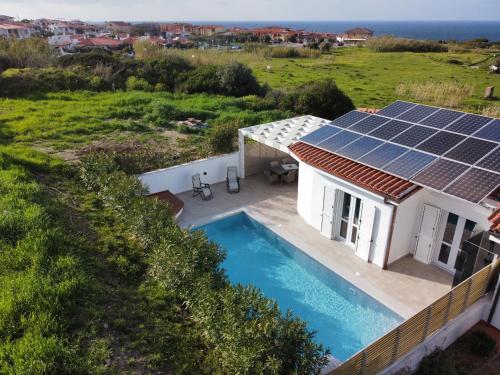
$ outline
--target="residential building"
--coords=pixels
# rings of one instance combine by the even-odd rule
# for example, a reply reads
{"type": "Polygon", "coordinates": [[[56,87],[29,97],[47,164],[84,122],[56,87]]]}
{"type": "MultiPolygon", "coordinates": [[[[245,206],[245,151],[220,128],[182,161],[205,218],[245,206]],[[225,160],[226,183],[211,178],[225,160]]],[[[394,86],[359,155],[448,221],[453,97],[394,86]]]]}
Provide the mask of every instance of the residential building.
{"type": "Polygon", "coordinates": [[[193,30],[192,29],[193,34],[199,35],[202,36],[211,36],[217,34],[223,33],[226,31],[226,27],[221,25],[203,25],[201,26],[195,26],[193,30]]]}
{"type": "Polygon", "coordinates": [[[374,36],[374,31],[366,28],[360,27],[347,30],[342,34],[337,37],[338,41],[349,44],[359,44],[364,42],[370,38],[374,36]]]}
{"type": "Polygon", "coordinates": [[[488,220],[500,199],[500,120],[404,102],[397,102],[376,114],[354,111],[330,123],[326,120],[308,117],[288,120],[240,130],[240,168],[244,174],[251,174],[263,168],[254,158],[250,166],[246,161],[244,138],[248,137],[294,157],[300,164],[297,203],[297,211],[307,224],[329,239],[346,244],[355,255],[384,269],[401,258],[409,256],[425,264],[431,264],[454,275],[456,284],[493,260],[495,253],[488,250],[495,248],[492,241],[482,245],[483,251],[479,251],[473,239],[488,232],[490,227],[488,220]],[[315,131],[307,130],[310,123],[315,123],[315,131]]]}
{"type": "Polygon", "coordinates": [[[14,22],[15,20],[15,18],[10,16],[4,15],[0,15],[0,22],[14,22]]]}
{"type": "Polygon", "coordinates": [[[269,37],[272,42],[284,42],[288,40],[294,36],[297,36],[298,31],[288,28],[277,26],[268,26],[270,27],[257,28],[251,29],[250,32],[255,36],[261,38],[265,37],[269,37]]]}
{"type": "Polygon", "coordinates": [[[30,37],[35,33],[35,28],[31,25],[26,23],[18,22],[0,22],[0,37],[9,37],[21,39],[30,37]]]}

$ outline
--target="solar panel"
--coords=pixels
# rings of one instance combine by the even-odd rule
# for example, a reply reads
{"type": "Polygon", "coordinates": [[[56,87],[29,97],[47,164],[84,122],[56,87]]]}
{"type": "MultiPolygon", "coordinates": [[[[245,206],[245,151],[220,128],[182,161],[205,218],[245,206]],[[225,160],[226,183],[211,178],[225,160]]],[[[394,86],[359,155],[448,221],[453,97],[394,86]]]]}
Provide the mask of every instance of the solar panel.
{"type": "Polygon", "coordinates": [[[475,203],[478,203],[491,194],[500,184],[500,174],[490,172],[475,168],[472,168],[444,191],[447,193],[475,203]]]}
{"type": "Polygon", "coordinates": [[[413,107],[417,104],[400,101],[397,101],[379,111],[378,114],[381,115],[389,117],[395,117],[399,115],[413,107]]]}
{"type": "Polygon", "coordinates": [[[416,151],[413,150],[401,156],[383,168],[383,170],[394,175],[407,179],[409,179],[436,159],[436,157],[431,155],[416,151]]]}
{"type": "Polygon", "coordinates": [[[421,124],[429,126],[436,128],[441,129],[445,127],[460,117],[464,115],[464,113],[449,110],[445,109],[440,109],[439,111],[433,114],[424,120],[420,121],[420,125],[421,124]]]}
{"type": "Polygon", "coordinates": [[[462,134],[468,135],[472,134],[478,130],[493,119],[487,117],[476,115],[471,114],[467,114],[456,121],[447,127],[446,128],[447,131],[451,131],[456,132],[462,134]]]}
{"type": "Polygon", "coordinates": [[[477,164],[477,166],[493,171],[499,172],[500,174],[500,147],[499,147],[487,156],[477,164]]]}
{"type": "Polygon", "coordinates": [[[473,135],[480,138],[493,141],[500,142],[500,119],[495,119],[493,122],[487,125],[474,134],[473,135]]]}
{"type": "Polygon", "coordinates": [[[369,135],[385,140],[389,140],[393,138],[409,128],[412,124],[396,120],[392,120],[369,133],[369,135]]]}
{"type": "Polygon", "coordinates": [[[437,132],[437,130],[422,126],[415,125],[391,140],[392,142],[411,147],[414,147],[422,142],[437,132]]]}
{"type": "Polygon", "coordinates": [[[443,156],[445,157],[466,163],[471,165],[475,163],[495,148],[498,145],[495,143],[486,141],[472,138],[468,138],[443,156]]]}
{"type": "Polygon", "coordinates": [[[406,112],[397,117],[398,119],[413,122],[419,122],[433,113],[438,111],[440,109],[436,108],[422,105],[416,105],[418,106],[414,107],[406,112]]]}
{"type": "Polygon", "coordinates": [[[361,137],[361,135],[352,132],[346,131],[342,131],[336,135],[318,144],[317,146],[329,151],[334,152],[348,144],[361,137]]]}
{"type": "Polygon", "coordinates": [[[312,145],[316,145],[321,142],[330,137],[342,131],[343,129],[332,126],[326,125],[300,138],[300,142],[301,141],[308,143],[312,145]]]}
{"type": "Polygon", "coordinates": [[[386,118],[373,115],[372,116],[365,118],[349,128],[349,130],[356,131],[361,133],[364,134],[368,133],[378,127],[389,121],[390,120],[386,118]]]}
{"type": "Polygon", "coordinates": [[[469,168],[468,166],[444,159],[438,159],[438,160],[417,174],[412,180],[413,182],[438,190],[442,190],[462,174],[469,168]]]}
{"type": "Polygon", "coordinates": [[[379,146],[383,144],[383,142],[379,140],[373,138],[367,137],[361,137],[361,138],[344,147],[336,152],[336,153],[349,158],[355,160],[379,146]]]}
{"type": "Polygon", "coordinates": [[[371,166],[377,168],[381,168],[393,160],[405,153],[408,149],[404,147],[386,143],[359,159],[360,162],[371,166]]]}
{"type": "Polygon", "coordinates": [[[429,152],[438,155],[442,155],[460,142],[466,138],[465,136],[443,131],[441,131],[436,134],[418,146],[417,145],[417,149],[429,152]]]}
{"type": "Polygon", "coordinates": [[[332,121],[330,124],[333,125],[343,128],[346,128],[352,125],[366,117],[371,116],[367,113],[355,111],[351,111],[340,117],[332,121]]]}

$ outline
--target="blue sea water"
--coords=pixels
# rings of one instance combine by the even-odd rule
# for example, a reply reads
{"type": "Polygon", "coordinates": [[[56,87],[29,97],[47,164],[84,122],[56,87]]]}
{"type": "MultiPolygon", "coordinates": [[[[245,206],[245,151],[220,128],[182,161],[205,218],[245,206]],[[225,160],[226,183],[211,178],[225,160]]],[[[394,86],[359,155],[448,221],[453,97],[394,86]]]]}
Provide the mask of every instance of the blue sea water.
{"type": "Polygon", "coordinates": [[[316,341],[325,345],[331,349],[333,356],[340,360],[345,360],[399,324],[403,319],[394,312],[302,252],[244,213],[240,213],[197,228],[204,230],[208,238],[222,246],[227,252],[227,257],[223,264],[232,283],[252,284],[261,289],[266,296],[276,300],[282,311],[290,310],[296,315],[307,321],[309,329],[317,330],[316,341]]]}
{"type": "Polygon", "coordinates": [[[236,21],[227,21],[193,22],[200,25],[207,24],[219,24],[227,26],[253,28],[274,25],[319,32],[340,33],[351,28],[358,27],[366,27],[375,31],[375,35],[391,35],[408,38],[438,40],[450,40],[463,41],[478,38],[486,38],[492,41],[500,41],[500,19],[497,21],[256,21],[252,22],[236,21]]]}

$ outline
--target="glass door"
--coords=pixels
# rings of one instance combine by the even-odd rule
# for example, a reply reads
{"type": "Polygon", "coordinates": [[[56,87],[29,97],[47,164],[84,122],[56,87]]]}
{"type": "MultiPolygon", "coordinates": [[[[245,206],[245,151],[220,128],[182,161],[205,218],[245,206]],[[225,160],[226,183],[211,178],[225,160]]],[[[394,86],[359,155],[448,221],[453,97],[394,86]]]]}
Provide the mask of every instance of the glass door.
{"type": "Polygon", "coordinates": [[[355,246],[357,242],[359,231],[360,218],[361,206],[361,199],[355,197],[348,193],[344,192],[342,195],[342,204],[340,212],[340,220],[338,238],[342,241],[347,243],[350,245],[355,246]]]}
{"type": "Polygon", "coordinates": [[[461,250],[463,243],[472,236],[476,225],[476,223],[450,212],[447,217],[442,238],[436,260],[437,264],[451,272],[454,272],[457,266],[458,256],[461,250]]]}

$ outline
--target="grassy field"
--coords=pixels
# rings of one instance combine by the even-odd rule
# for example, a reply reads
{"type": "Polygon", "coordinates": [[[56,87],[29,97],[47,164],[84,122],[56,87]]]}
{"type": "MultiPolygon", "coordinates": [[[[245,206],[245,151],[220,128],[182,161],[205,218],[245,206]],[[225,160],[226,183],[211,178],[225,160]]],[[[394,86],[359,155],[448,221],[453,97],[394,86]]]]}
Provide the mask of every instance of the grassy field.
{"type": "Polygon", "coordinates": [[[188,51],[184,53],[187,57],[204,62],[218,62],[235,59],[248,64],[253,70],[260,82],[268,83],[273,88],[292,88],[314,80],[333,78],[342,90],[346,92],[358,107],[381,107],[397,99],[396,88],[402,82],[425,82],[431,80],[439,82],[455,82],[473,86],[474,94],[463,103],[462,109],[476,108],[493,104],[482,99],[485,86],[495,86],[500,90],[500,75],[488,74],[488,65],[492,63],[492,54],[484,52],[415,53],[408,52],[384,53],[374,52],[365,48],[340,48],[334,50],[332,54],[324,55],[319,58],[296,58],[292,59],[268,58],[255,54],[242,52],[226,52],[210,51],[196,52],[188,51]],[[450,63],[451,59],[464,65],[450,63]]]}

